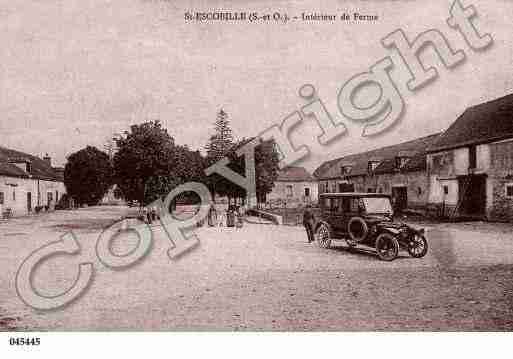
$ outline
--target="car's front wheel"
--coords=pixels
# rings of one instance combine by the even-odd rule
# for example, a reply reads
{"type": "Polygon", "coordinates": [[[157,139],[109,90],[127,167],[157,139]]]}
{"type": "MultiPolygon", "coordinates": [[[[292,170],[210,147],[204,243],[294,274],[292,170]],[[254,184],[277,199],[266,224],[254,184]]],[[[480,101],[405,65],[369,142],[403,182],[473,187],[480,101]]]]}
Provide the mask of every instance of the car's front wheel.
{"type": "Polygon", "coordinates": [[[388,233],[382,233],[377,237],[375,246],[378,255],[381,260],[387,261],[391,261],[395,259],[398,255],[399,251],[399,244],[396,238],[392,234],[388,233]]]}
{"type": "Polygon", "coordinates": [[[423,235],[419,234],[415,234],[409,241],[408,244],[408,248],[407,248],[410,255],[415,258],[421,258],[426,255],[426,254],[428,250],[428,246],[427,241],[423,235]]]}
{"type": "Polygon", "coordinates": [[[315,236],[319,247],[324,248],[330,248],[331,244],[331,238],[330,231],[327,225],[326,224],[322,224],[317,228],[315,236]]]}

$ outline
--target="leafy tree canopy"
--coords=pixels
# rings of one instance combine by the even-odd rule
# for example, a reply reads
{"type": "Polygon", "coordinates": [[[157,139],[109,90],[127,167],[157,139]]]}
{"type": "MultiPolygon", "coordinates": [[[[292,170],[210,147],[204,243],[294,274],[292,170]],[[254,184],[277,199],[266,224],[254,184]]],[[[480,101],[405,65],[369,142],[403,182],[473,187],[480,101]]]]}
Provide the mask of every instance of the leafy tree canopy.
{"type": "Polygon", "coordinates": [[[88,146],[68,156],[64,172],[64,181],[67,192],[79,204],[84,204],[93,205],[98,203],[103,197],[112,184],[112,180],[113,170],[108,155],[95,147],[88,146]]]}
{"type": "Polygon", "coordinates": [[[201,181],[204,161],[199,151],[192,151],[186,146],[176,145],[174,140],[162,126],[159,121],[151,121],[138,125],[132,125],[130,131],[125,131],[125,137],[116,139],[118,150],[114,157],[114,171],[117,185],[124,198],[129,201],[135,201],[145,205],[161,197],[165,196],[178,185],[194,180],[201,181]]]}

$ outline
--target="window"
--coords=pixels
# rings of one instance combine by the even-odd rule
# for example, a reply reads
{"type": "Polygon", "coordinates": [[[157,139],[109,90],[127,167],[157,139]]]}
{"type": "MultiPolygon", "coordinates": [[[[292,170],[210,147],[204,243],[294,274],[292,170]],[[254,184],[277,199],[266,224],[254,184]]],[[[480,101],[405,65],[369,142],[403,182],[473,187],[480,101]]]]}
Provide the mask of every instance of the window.
{"type": "Polygon", "coordinates": [[[293,186],[291,185],[287,185],[286,188],[286,196],[289,197],[293,197],[293,186]]]}
{"type": "Polygon", "coordinates": [[[379,187],[378,192],[379,193],[383,193],[383,191],[382,187],[379,187]]]}
{"type": "Polygon", "coordinates": [[[448,153],[444,154],[434,155],[432,158],[432,168],[436,170],[436,169],[440,169],[444,168],[449,165],[452,161],[452,159],[448,153]]]}
{"type": "Polygon", "coordinates": [[[513,183],[507,183],[505,186],[506,197],[511,198],[513,198],[513,183]]]}
{"type": "Polygon", "coordinates": [[[402,168],[408,161],[410,159],[407,157],[396,157],[395,162],[397,170],[398,169],[402,168]]]}
{"type": "Polygon", "coordinates": [[[336,183],[333,183],[332,186],[332,192],[337,192],[337,188],[336,183]]]}
{"type": "Polygon", "coordinates": [[[476,146],[474,145],[469,147],[469,169],[474,169],[477,167],[476,164],[477,160],[476,151],[476,146]]]}
{"type": "Polygon", "coordinates": [[[59,200],[59,193],[57,189],[56,191],[56,199],[55,199],[57,203],[59,200]]]}
{"type": "Polygon", "coordinates": [[[342,166],[341,169],[341,174],[342,176],[347,175],[351,172],[351,166],[342,166]]]}
{"type": "Polygon", "coordinates": [[[4,193],[2,192],[0,192],[0,205],[3,205],[4,203],[4,193]]]}
{"type": "Polygon", "coordinates": [[[310,195],[310,188],[304,188],[304,193],[305,197],[309,197],[310,195]]]}
{"type": "Polygon", "coordinates": [[[334,212],[338,212],[339,210],[339,205],[340,199],[336,198],[332,198],[331,201],[331,211],[334,212]]]}
{"type": "Polygon", "coordinates": [[[326,182],[325,185],[325,192],[328,192],[329,194],[329,182],[326,182]]]}
{"type": "Polygon", "coordinates": [[[376,192],[375,188],[373,188],[369,187],[368,189],[367,187],[367,193],[375,193],[376,192]]]}
{"type": "Polygon", "coordinates": [[[323,206],[325,210],[330,210],[331,206],[331,199],[329,198],[325,198],[324,201],[323,206]]]}
{"type": "Polygon", "coordinates": [[[15,201],[16,201],[16,194],[15,190],[13,190],[12,195],[12,200],[15,201]]]}
{"type": "Polygon", "coordinates": [[[368,214],[369,213],[393,213],[390,201],[388,198],[363,198],[362,200],[364,203],[364,207],[368,214]]]}
{"type": "Polygon", "coordinates": [[[341,198],[340,212],[345,213],[350,212],[351,206],[351,198],[341,198]]]}
{"type": "Polygon", "coordinates": [[[48,200],[48,204],[50,204],[51,201],[52,203],[53,198],[53,194],[52,192],[48,192],[47,195],[48,200]]]}
{"type": "Polygon", "coordinates": [[[369,161],[368,164],[368,171],[369,173],[374,171],[377,167],[379,164],[379,162],[377,161],[369,161]]]}
{"type": "Polygon", "coordinates": [[[350,200],[350,211],[353,212],[359,212],[359,211],[362,207],[361,203],[359,202],[362,201],[358,198],[353,198],[351,199],[350,200]]]}
{"type": "Polygon", "coordinates": [[[423,188],[419,187],[417,189],[417,196],[421,196],[422,194],[422,189],[423,188]]]}
{"type": "Polygon", "coordinates": [[[443,191],[445,195],[449,194],[449,187],[446,185],[443,186],[443,191]]]}

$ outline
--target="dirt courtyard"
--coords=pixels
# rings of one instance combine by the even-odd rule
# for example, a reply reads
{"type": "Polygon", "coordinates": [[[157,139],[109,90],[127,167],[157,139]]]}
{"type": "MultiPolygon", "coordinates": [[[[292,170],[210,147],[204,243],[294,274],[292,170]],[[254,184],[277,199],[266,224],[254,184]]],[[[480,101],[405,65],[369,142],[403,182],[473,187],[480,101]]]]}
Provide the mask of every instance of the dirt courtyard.
{"type": "MultiPolygon", "coordinates": [[[[348,251],[342,243],[328,250],[306,242],[306,235],[301,227],[245,223],[242,229],[201,227],[196,230],[200,245],[177,260],[170,260],[166,253],[170,245],[159,225],[154,225],[153,248],[141,263],[124,270],[113,270],[102,265],[95,255],[95,243],[102,229],[123,216],[128,209],[121,207],[94,207],[71,211],[64,211],[0,222],[0,330],[221,330],[225,331],[268,330],[326,331],[339,330],[513,330],[513,226],[508,224],[472,223],[443,224],[425,223],[430,250],[424,259],[412,259],[405,252],[393,262],[381,262],[370,249],[348,251]],[[53,241],[68,230],[73,230],[82,248],[79,256],[59,256],[47,261],[35,272],[34,283],[40,292],[49,295],[58,295],[74,283],[78,262],[91,261],[94,266],[94,277],[90,288],[79,300],[60,310],[43,312],[28,307],[16,296],[15,277],[20,263],[34,250],[53,241]]],[[[138,240],[128,237],[113,244],[120,253],[128,251],[136,246],[138,240]]]]}

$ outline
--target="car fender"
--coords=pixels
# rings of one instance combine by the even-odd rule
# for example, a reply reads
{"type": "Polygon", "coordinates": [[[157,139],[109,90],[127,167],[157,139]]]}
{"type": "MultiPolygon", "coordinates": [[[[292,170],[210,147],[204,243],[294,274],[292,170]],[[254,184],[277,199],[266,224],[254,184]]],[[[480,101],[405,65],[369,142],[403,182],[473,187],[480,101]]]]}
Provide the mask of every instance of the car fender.
{"type": "Polygon", "coordinates": [[[381,233],[385,233],[385,232],[390,234],[394,236],[398,236],[400,234],[400,230],[396,229],[398,228],[388,227],[383,227],[381,233]]]}

